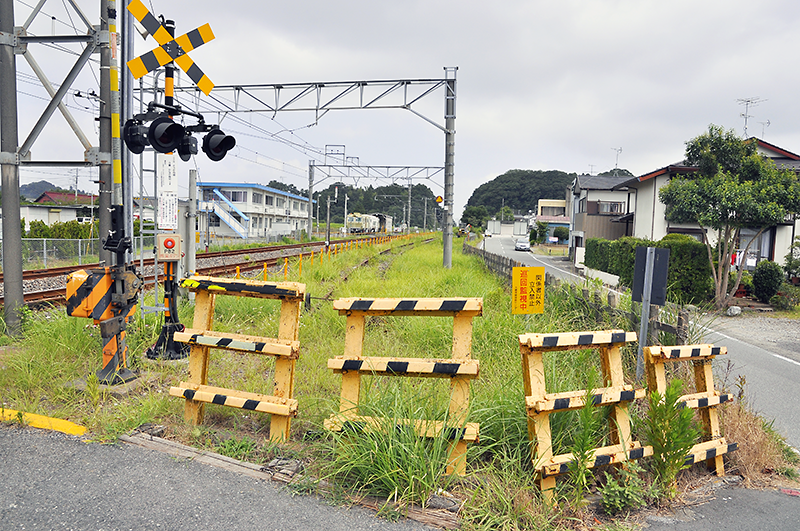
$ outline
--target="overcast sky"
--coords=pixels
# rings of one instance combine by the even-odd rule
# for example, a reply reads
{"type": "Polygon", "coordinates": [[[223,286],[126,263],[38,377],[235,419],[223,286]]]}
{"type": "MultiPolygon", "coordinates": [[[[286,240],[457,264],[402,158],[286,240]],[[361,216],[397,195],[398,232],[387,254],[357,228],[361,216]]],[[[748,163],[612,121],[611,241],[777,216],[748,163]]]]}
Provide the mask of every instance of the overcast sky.
{"type": "MultiPolygon", "coordinates": [[[[176,20],[178,35],[209,22],[216,38],[189,54],[216,85],[445,78],[444,67],[458,67],[455,160],[455,219],[476,187],[511,169],[554,170],[594,174],[618,166],[639,175],[683,159],[684,143],[714,123],[744,135],[744,107],[738,100],[755,97],[759,103],[749,109],[748,134],[800,154],[800,107],[797,96],[800,76],[794,55],[800,48],[800,4],[795,0],[658,0],[617,0],[504,1],[366,0],[272,2],[268,1],[143,0],[153,14],[176,20]]],[[[330,112],[316,123],[313,113],[246,114],[222,116],[221,128],[237,137],[238,148],[222,161],[213,164],[202,153],[179,167],[184,176],[195,166],[202,180],[263,183],[276,179],[307,189],[309,159],[321,161],[325,145],[346,145],[346,155],[365,165],[443,166],[444,133],[406,110],[357,110],[330,112]]],[[[80,159],[84,150],[57,114],[33,149],[33,159],[80,159]]],[[[24,59],[17,57],[21,145],[45,103],[24,59]]],[[[67,101],[96,144],[95,103],[73,92],[98,91],[96,62],[83,72],[67,101]]],[[[49,0],[30,30],[38,35],[73,33],[79,19],[68,15],[61,1],[49,0]]],[[[32,44],[34,55],[53,82],[60,82],[74,61],[72,54],[32,44]]],[[[45,179],[67,188],[74,181],[75,169],[21,169],[21,183],[45,179]]],[[[440,90],[423,98],[418,110],[443,126],[444,92],[440,90]]],[[[14,0],[16,25],[23,24],[36,0],[14,0]]],[[[77,0],[88,17],[98,19],[99,1],[77,0]]],[[[136,35],[136,55],[156,47],[152,36],[145,40],[136,35]]],[[[443,177],[424,181],[436,194],[443,194],[443,177]]],[[[79,170],[80,188],[89,189],[90,171],[79,170]]]]}

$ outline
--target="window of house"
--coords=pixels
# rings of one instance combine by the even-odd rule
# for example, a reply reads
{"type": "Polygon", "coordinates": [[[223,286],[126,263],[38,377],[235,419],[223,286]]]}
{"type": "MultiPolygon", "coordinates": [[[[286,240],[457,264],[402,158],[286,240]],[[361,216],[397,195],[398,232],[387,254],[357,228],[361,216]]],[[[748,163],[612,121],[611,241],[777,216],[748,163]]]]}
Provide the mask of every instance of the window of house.
{"type": "Polygon", "coordinates": [[[307,210],[307,205],[305,202],[301,202],[303,203],[300,203],[300,209],[302,212],[306,212],[307,210]]]}
{"type": "Polygon", "coordinates": [[[259,193],[253,192],[252,197],[252,202],[255,204],[262,204],[263,200],[263,194],[259,193]]]}
{"type": "Polygon", "coordinates": [[[299,203],[297,201],[293,201],[292,204],[293,211],[294,210],[299,210],[299,203]]]}
{"type": "Polygon", "coordinates": [[[272,206],[274,202],[274,197],[269,195],[268,194],[265,198],[265,205],[268,206],[272,206]]]}
{"type": "Polygon", "coordinates": [[[598,214],[622,214],[624,207],[624,203],[620,202],[614,202],[598,201],[598,214]]]}
{"type": "Polygon", "coordinates": [[[285,199],[283,198],[276,198],[276,207],[279,208],[283,208],[285,204],[285,199]]]}
{"type": "Polygon", "coordinates": [[[587,212],[587,199],[584,197],[579,200],[578,207],[578,213],[583,213],[587,212]]]}

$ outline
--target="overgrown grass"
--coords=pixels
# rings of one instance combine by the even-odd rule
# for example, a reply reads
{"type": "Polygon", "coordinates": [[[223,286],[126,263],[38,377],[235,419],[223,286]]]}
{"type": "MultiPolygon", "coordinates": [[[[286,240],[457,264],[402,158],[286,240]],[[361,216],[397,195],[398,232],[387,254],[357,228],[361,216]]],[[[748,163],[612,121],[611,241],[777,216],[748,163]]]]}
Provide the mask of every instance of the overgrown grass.
{"type": "MultiPolygon", "coordinates": [[[[156,340],[161,324],[154,315],[138,318],[128,327],[129,365],[140,374],[141,386],[121,399],[105,392],[89,378],[84,392],[70,383],[89,376],[101,366],[100,330],[88,320],[66,317],[62,308],[26,316],[25,337],[0,350],[0,400],[5,407],[64,418],[88,426],[94,439],[108,442],[146,422],[168,425],[170,438],[235,457],[265,463],[274,456],[298,456],[306,462],[311,476],[331,478],[338,485],[328,492],[352,489],[406,503],[425,503],[430,494],[446,488],[467,500],[462,512],[465,529],[552,529],[560,527],[559,513],[545,506],[534,484],[520,366],[518,334],[626,328],[626,321],[606,316],[598,323],[593,312],[575,293],[582,288],[598,289],[593,283],[547,290],[544,314],[526,316],[512,315],[509,289],[502,280],[485,270],[477,257],[460,254],[457,241],[452,268],[443,269],[441,239],[424,245],[419,237],[349,251],[304,262],[301,279],[296,261],[290,264],[289,280],[304,282],[313,297],[450,297],[482,297],[484,306],[483,316],[474,318],[472,355],[481,362],[479,378],[472,381],[469,421],[480,423],[480,443],[468,445],[468,478],[456,481],[443,475],[448,445],[446,440],[416,438],[406,429],[394,427],[400,418],[444,419],[449,398],[449,380],[362,377],[361,414],[387,418],[386,437],[375,433],[331,435],[322,428],[323,420],[338,410],[341,378],[327,368],[327,360],[344,352],[345,318],[334,311],[330,301],[316,299],[302,312],[300,324],[301,356],[297,363],[294,393],[300,404],[300,415],[292,423],[292,440],[280,446],[269,443],[269,415],[207,404],[204,426],[185,426],[182,400],[168,397],[168,387],[186,379],[187,362],[147,361],[142,352],[156,340]],[[367,266],[351,269],[368,258],[367,266]]],[[[441,317],[368,318],[363,353],[369,356],[450,358],[453,319],[441,317]]],[[[213,329],[276,338],[281,307],[277,301],[218,296],[213,329]]],[[[212,351],[208,384],[252,392],[271,393],[274,363],[270,358],[212,351]]],[[[549,353],[544,360],[549,393],[585,388],[601,370],[599,356],[591,349],[549,353]]],[[[550,414],[554,454],[565,453],[582,440],[578,411],[550,414]]],[[[626,374],[634,374],[635,347],[622,349],[626,374]]],[[[641,439],[641,408],[631,406],[635,438],[641,439]]],[[[184,303],[178,308],[181,321],[191,327],[193,307],[184,303]]],[[[630,301],[624,298],[620,308],[629,311],[630,301]]],[[[283,280],[282,273],[269,278],[283,280]]]]}

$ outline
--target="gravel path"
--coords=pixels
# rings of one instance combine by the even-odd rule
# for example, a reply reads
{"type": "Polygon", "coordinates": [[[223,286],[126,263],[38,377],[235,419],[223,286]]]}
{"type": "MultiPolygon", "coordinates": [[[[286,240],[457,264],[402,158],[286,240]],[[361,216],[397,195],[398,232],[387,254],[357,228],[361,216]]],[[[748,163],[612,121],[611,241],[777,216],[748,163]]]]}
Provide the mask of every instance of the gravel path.
{"type": "Polygon", "coordinates": [[[741,315],[734,317],[721,316],[706,326],[713,330],[747,343],[753,344],[800,362],[800,320],[775,317],[769,314],[753,311],[745,311],[741,315]]]}

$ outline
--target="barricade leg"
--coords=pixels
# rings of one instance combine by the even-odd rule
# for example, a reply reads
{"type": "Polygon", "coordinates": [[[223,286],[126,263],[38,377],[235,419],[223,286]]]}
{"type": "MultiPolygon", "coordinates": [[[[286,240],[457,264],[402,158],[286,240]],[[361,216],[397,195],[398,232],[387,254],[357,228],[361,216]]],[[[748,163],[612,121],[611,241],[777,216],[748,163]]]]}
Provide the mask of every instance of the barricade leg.
{"type": "MultiPolygon", "coordinates": [[[[209,357],[209,347],[194,345],[190,349],[188,375],[188,383],[203,385],[207,384],[209,357]]],[[[193,328],[207,330],[212,328],[215,300],[215,296],[207,291],[198,291],[195,297],[195,312],[193,324],[193,328]]],[[[186,422],[196,425],[202,424],[204,412],[204,403],[192,400],[185,399],[185,418],[186,422]]]]}
{"type": "MultiPolygon", "coordinates": [[[[340,412],[344,418],[353,418],[358,415],[358,406],[360,398],[360,374],[357,370],[342,373],[342,384],[340,402],[340,412]]],[[[346,357],[361,358],[365,331],[365,316],[362,314],[352,314],[347,316],[344,353],[346,357]]]]}
{"type": "MultiPolygon", "coordinates": [[[[713,383],[712,362],[709,358],[708,360],[697,361],[693,362],[697,389],[698,392],[709,392],[713,393],[714,388],[713,383]]],[[[715,407],[709,407],[700,409],[700,415],[704,429],[704,440],[715,440],[721,437],[718,413],[715,407]]],[[[718,476],[725,476],[724,469],[723,456],[719,455],[707,460],[706,464],[709,470],[714,470],[718,476]]]]}
{"type": "MultiPolygon", "coordinates": [[[[302,303],[298,300],[282,300],[281,305],[281,313],[278,334],[278,339],[294,341],[299,340],[299,320],[302,303]]],[[[275,363],[273,390],[273,395],[282,398],[293,398],[293,389],[296,359],[276,358],[275,363]]],[[[291,418],[289,416],[271,415],[270,439],[274,442],[281,442],[289,439],[291,418]]]]}
{"type": "MultiPolygon", "coordinates": [[[[601,358],[601,365],[603,373],[604,385],[607,387],[621,387],[625,385],[620,348],[618,345],[613,345],[606,348],[600,348],[601,358]]],[[[628,410],[629,408],[628,402],[619,402],[611,407],[610,415],[609,436],[611,444],[620,444],[625,445],[631,441],[630,418],[628,410]]]]}

